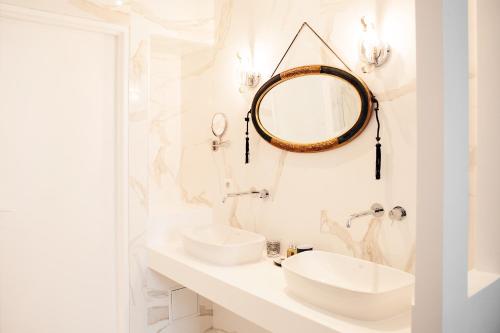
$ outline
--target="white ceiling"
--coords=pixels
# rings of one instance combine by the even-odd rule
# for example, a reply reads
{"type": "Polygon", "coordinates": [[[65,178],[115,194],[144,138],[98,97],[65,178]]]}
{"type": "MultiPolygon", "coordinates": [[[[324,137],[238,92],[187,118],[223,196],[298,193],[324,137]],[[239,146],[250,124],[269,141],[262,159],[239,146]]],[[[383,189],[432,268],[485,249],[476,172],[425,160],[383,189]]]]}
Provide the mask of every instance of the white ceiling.
{"type": "Polygon", "coordinates": [[[132,8],[141,9],[149,13],[154,13],[156,17],[158,17],[164,20],[175,21],[210,20],[214,18],[214,0],[92,0],[93,2],[108,6],[114,6],[122,4],[125,6],[129,6],[132,8]]]}

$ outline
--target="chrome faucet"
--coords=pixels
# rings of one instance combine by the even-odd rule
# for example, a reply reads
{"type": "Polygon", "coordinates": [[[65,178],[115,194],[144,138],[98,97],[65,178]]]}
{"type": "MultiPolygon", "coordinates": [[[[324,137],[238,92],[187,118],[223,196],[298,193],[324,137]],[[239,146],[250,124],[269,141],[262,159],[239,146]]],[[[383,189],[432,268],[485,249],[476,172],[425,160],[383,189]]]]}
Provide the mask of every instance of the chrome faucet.
{"type": "Polygon", "coordinates": [[[380,217],[384,215],[384,209],[382,205],[377,203],[372,204],[372,205],[369,210],[368,210],[350,215],[347,221],[346,226],[348,228],[350,228],[353,220],[358,218],[361,217],[370,215],[374,217],[380,217]]]}
{"type": "Polygon", "coordinates": [[[258,191],[254,189],[250,189],[249,191],[239,192],[228,193],[223,196],[222,203],[223,203],[230,197],[235,197],[249,195],[258,195],[260,199],[265,199],[269,197],[269,192],[267,189],[263,189],[259,191],[258,191]]]}

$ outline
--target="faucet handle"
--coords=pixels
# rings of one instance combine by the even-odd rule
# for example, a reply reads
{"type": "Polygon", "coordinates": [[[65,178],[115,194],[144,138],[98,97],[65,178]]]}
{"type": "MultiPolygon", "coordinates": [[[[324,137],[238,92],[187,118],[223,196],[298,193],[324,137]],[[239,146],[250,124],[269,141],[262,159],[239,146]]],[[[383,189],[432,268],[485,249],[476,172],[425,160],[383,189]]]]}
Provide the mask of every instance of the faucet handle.
{"type": "Polygon", "coordinates": [[[268,190],[266,189],[262,189],[259,193],[259,197],[262,199],[264,199],[268,198],[270,194],[268,190]]]}
{"type": "Polygon", "coordinates": [[[371,208],[370,208],[372,216],[375,217],[381,217],[383,216],[385,211],[382,205],[378,203],[373,203],[375,204],[372,204],[371,208]]]}
{"type": "Polygon", "coordinates": [[[394,221],[400,221],[404,219],[407,215],[406,211],[403,207],[399,206],[395,206],[394,208],[390,210],[389,214],[389,218],[394,221]]]}

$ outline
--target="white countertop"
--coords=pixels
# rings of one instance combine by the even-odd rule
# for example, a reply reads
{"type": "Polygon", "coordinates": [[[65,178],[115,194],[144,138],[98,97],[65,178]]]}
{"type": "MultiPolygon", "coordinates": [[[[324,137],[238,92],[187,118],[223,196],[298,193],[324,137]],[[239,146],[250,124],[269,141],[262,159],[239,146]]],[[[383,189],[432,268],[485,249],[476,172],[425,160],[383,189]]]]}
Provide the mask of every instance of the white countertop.
{"type": "Polygon", "coordinates": [[[186,253],[180,244],[170,245],[158,244],[148,246],[149,267],[161,274],[191,289],[201,295],[266,329],[274,333],[378,333],[410,333],[410,313],[392,319],[376,322],[367,322],[359,321],[337,315],[299,301],[286,292],[286,284],[280,268],[274,265],[270,259],[265,258],[258,262],[250,264],[226,267],[213,265],[199,260],[186,253]]]}

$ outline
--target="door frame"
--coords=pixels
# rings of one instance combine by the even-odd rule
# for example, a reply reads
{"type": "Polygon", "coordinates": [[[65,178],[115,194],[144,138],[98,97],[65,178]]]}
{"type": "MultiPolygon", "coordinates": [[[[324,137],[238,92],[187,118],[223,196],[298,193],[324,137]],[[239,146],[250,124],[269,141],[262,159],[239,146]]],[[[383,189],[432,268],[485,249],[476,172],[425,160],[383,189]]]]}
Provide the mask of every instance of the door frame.
{"type": "Polygon", "coordinates": [[[128,148],[128,79],[129,57],[129,31],[127,27],[94,20],[58,14],[16,6],[4,4],[0,4],[0,17],[5,18],[63,27],[73,29],[107,34],[113,36],[116,41],[116,76],[115,80],[116,92],[115,99],[116,103],[115,116],[115,147],[116,151],[115,158],[115,195],[116,199],[115,211],[116,275],[117,333],[129,333],[129,274],[128,251],[128,148]]]}

